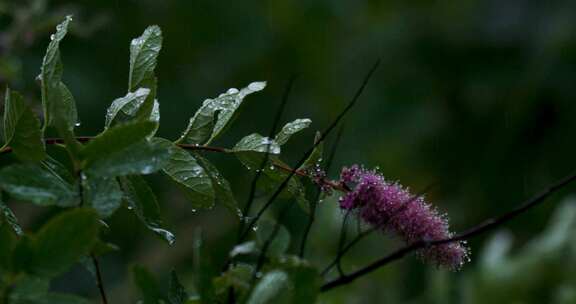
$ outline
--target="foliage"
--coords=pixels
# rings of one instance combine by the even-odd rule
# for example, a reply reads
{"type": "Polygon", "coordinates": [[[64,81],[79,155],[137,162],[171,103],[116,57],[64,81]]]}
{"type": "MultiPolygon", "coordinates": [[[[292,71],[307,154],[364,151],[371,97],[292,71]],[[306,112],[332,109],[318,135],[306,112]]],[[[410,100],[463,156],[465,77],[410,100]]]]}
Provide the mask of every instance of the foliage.
{"type": "MultiPolygon", "coordinates": [[[[234,154],[250,169],[255,170],[263,155],[270,154],[266,168],[280,162],[281,147],[292,135],[308,127],[312,121],[303,118],[289,123],[272,139],[255,134],[244,137],[231,149],[207,146],[228,129],[246,97],[265,88],[266,82],[254,82],[240,90],[232,88],[215,98],[206,100],[194,115],[180,138],[174,141],[154,136],[160,124],[159,102],[156,96],[157,79],[154,72],[162,45],[162,32],[158,26],[148,27],[142,35],[131,41],[128,94],[114,100],[106,113],[104,131],[85,141],[75,135],[78,117],[74,99],[62,79],[64,69],[60,50],[72,21],[70,16],[57,26],[46,51],[40,74],[43,111],[43,124],[18,92],[7,90],[5,99],[3,155],[12,152],[17,157],[0,171],[0,188],[7,198],[29,202],[41,206],[58,206],[59,212],[35,234],[22,231],[13,212],[1,201],[0,289],[2,297],[13,303],[43,301],[47,303],[83,303],[87,301],[75,296],[51,293],[48,287],[50,280],[63,274],[73,265],[81,262],[93,272],[93,265],[85,260],[95,259],[108,251],[99,231],[106,226],[105,221],[123,207],[133,212],[146,228],[172,246],[177,238],[164,223],[158,201],[143,175],[163,174],[180,186],[194,209],[211,209],[217,204],[224,206],[243,221],[244,219],[229,183],[212,163],[198,152],[205,149],[234,154]],[[67,152],[67,158],[59,158],[46,152],[46,145],[60,144],[67,152]],[[51,132],[58,134],[59,139],[47,139],[45,135],[51,132]]],[[[253,281],[254,274],[235,275],[236,269],[248,269],[234,262],[230,270],[218,275],[208,270],[207,263],[200,263],[201,280],[197,286],[198,295],[190,295],[173,271],[170,277],[167,294],[152,274],[140,266],[133,267],[134,282],[142,291],[142,303],[195,303],[195,298],[205,302],[227,297],[229,288],[239,288],[239,296],[249,303],[266,303],[272,301],[278,291],[289,289],[296,293],[306,292],[306,302],[313,302],[319,285],[300,292],[300,276],[313,282],[318,275],[304,261],[270,263],[263,278],[253,281]],[[279,283],[271,288],[268,281],[279,283]]],[[[269,255],[275,259],[295,261],[295,257],[285,256],[291,237],[283,227],[281,234],[272,244],[269,255]]],[[[261,248],[273,229],[273,222],[263,222],[256,236],[258,243],[254,248],[261,248]]],[[[266,169],[269,186],[279,185],[286,174],[275,169],[266,169]]],[[[293,177],[286,198],[303,193],[303,186],[297,177],[293,177]]],[[[290,302],[297,302],[300,296],[294,296],[290,302]]],[[[198,260],[202,250],[198,248],[198,260]]]]}

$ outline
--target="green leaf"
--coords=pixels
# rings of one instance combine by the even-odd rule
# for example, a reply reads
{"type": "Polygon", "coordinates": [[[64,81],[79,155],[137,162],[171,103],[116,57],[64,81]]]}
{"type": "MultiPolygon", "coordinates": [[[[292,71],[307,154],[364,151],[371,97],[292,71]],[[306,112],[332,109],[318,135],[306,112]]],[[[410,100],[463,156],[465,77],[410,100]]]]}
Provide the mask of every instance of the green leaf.
{"type": "Polygon", "coordinates": [[[280,154],[281,151],[280,146],[277,142],[267,137],[263,137],[262,135],[254,133],[243,138],[236,144],[232,151],[237,153],[246,152],[254,152],[276,154],[280,154]]]}
{"type": "Polygon", "coordinates": [[[162,47],[162,33],[160,27],[154,25],[147,28],[141,36],[132,40],[130,46],[130,59],[129,82],[129,92],[139,87],[143,87],[143,83],[154,77],[154,72],[157,62],[157,58],[162,47]]]}
{"type": "Polygon", "coordinates": [[[117,181],[115,178],[107,177],[99,177],[87,175],[83,175],[82,179],[83,193],[83,201],[85,206],[89,206],[95,210],[101,218],[106,218],[112,215],[121,205],[123,194],[117,181]]]}
{"type": "MultiPolygon", "coordinates": [[[[277,256],[283,254],[289,248],[290,242],[291,237],[288,231],[284,226],[280,225],[279,229],[274,238],[271,242],[267,250],[267,254],[270,256],[277,256]]],[[[261,249],[272,235],[276,225],[274,221],[268,219],[264,219],[259,222],[256,232],[256,239],[258,244],[261,249]]]]}
{"type": "Polygon", "coordinates": [[[201,303],[214,303],[215,296],[215,292],[212,280],[217,276],[217,271],[212,263],[209,249],[203,244],[202,232],[199,228],[194,231],[193,256],[193,261],[195,272],[194,280],[196,289],[200,295],[201,303]]]}
{"type": "Polygon", "coordinates": [[[209,99],[204,101],[204,103],[190,120],[186,129],[176,143],[183,144],[199,144],[197,145],[205,144],[211,137],[219,115],[221,108],[218,103],[213,100],[209,99]]]}
{"type": "Polygon", "coordinates": [[[34,164],[15,164],[0,169],[0,187],[14,197],[21,200],[30,201],[39,205],[54,205],[64,207],[70,207],[78,204],[78,194],[76,188],[51,171],[47,170],[40,165],[34,164]]]}
{"type": "Polygon", "coordinates": [[[253,290],[246,304],[286,303],[290,303],[290,291],[289,293],[290,283],[288,275],[284,272],[279,270],[272,270],[264,275],[257,284],[253,290]]]}
{"type": "Polygon", "coordinates": [[[168,298],[171,304],[185,304],[188,299],[188,295],[185,289],[180,282],[177,275],[175,271],[173,270],[171,274],[169,285],[169,291],[168,298]]]}
{"type": "Polygon", "coordinates": [[[26,105],[21,95],[16,92],[12,92],[7,88],[5,96],[4,129],[4,136],[5,146],[11,146],[16,156],[20,159],[26,161],[38,161],[43,159],[46,155],[40,127],[40,122],[30,107],[26,105]]]}
{"type": "Polygon", "coordinates": [[[146,304],[155,304],[164,303],[164,298],[160,288],[155,277],[146,269],[144,267],[135,265],[132,269],[133,278],[141,293],[143,298],[141,303],[146,304]]]}
{"type": "Polygon", "coordinates": [[[211,136],[208,141],[208,143],[214,140],[228,125],[233,119],[236,113],[246,96],[255,92],[263,90],[266,86],[266,82],[253,82],[246,87],[240,90],[233,88],[229,89],[227,92],[220,95],[217,98],[205,100],[203,104],[211,103],[213,108],[219,109],[220,111],[211,136]]]}
{"type": "Polygon", "coordinates": [[[183,188],[189,200],[191,201],[193,208],[211,208],[214,206],[215,196],[212,180],[204,168],[199,163],[196,158],[187,151],[177,146],[172,145],[172,151],[170,159],[168,163],[162,170],[183,188]]]}
{"type": "MultiPolygon", "coordinates": [[[[274,193],[283,182],[287,179],[290,174],[289,172],[278,168],[275,166],[279,165],[285,168],[289,168],[289,166],[278,159],[275,155],[269,157],[268,163],[263,168],[262,172],[263,174],[259,185],[265,192],[274,193]]],[[[309,204],[305,196],[305,189],[298,175],[294,174],[290,179],[285,187],[281,192],[279,198],[284,199],[288,199],[295,198],[298,204],[305,212],[309,212],[309,204]]],[[[249,170],[254,168],[258,169],[261,165],[262,159],[263,156],[258,153],[236,153],[236,155],[240,160],[249,170]]]]}
{"type": "Polygon", "coordinates": [[[122,177],[121,180],[122,187],[124,191],[125,198],[129,205],[136,214],[137,216],[146,226],[149,229],[166,241],[171,246],[175,241],[175,237],[171,232],[166,229],[160,214],[160,209],[157,202],[156,197],[153,192],[142,177],[129,175],[131,176],[122,177]]]}
{"type": "Polygon", "coordinates": [[[88,304],[92,302],[85,299],[72,295],[50,292],[48,291],[49,287],[49,281],[45,279],[28,276],[24,276],[19,278],[15,283],[13,288],[9,294],[9,303],[14,304],[51,304],[55,303],[62,304],[88,304]]]}
{"type": "Polygon", "coordinates": [[[10,304],[51,304],[55,303],[62,304],[89,304],[90,301],[76,296],[64,294],[48,292],[49,286],[49,281],[45,279],[27,276],[23,276],[17,280],[13,289],[9,294],[10,304]]]}
{"type": "Polygon", "coordinates": [[[33,238],[31,236],[24,234],[18,241],[13,249],[12,258],[11,256],[10,265],[13,273],[17,273],[26,272],[30,273],[33,266],[32,262],[34,258],[33,238]]]}
{"type": "Polygon", "coordinates": [[[307,171],[314,168],[314,167],[322,161],[323,153],[323,142],[321,142],[317,145],[316,145],[320,139],[321,138],[321,134],[322,133],[318,132],[316,134],[314,143],[316,146],[310,155],[300,167],[299,170],[307,171]]]}
{"type": "Polygon", "coordinates": [[[22,228],[19,226],[18,221],[16,217],[12,211],[2,200],[2,194],[0,191],[0,223],[4,222],[10,226],[14,232],[18,235],[22,235],[23,233],[22,228]]]}
{"type": "Polygon", "coordinates": [[[17,237],[13,229],[9,223],[5,220],[0,220],[0,276],[0,281],[1,283],[3,273],[8,273],[12,268],[12,254],[16,246],[17,242],[17,237]]]}
{"type": "Polygon", "coordinates": [[[253,266],[248,264],[240,263],[232,266],[218,277],[214,279],[215,288],[217,295],[224,298],[228,296],[229,288],[233,287],[237,297],[238,303],[243,303],[243,300],[247,295],[250,290],[252,274],[254,270],[253,266]]]}
{"type": "Polygon", "coordinates": [[[275,141],[280,145],[284,145],[289,139],[292,135],[301,131],[306,128],[311,124],[311,120],[309,119],[297,119],[292,122],[286,124],[277,135],[276,134],[275,141]]]}
{"type": "Polygon", "coordinates": [[[67,16],[64,21],[57,26],[56,33],[51,36],[51,41],[47,49],[46,54],[43,60],[41,71],[42,91],[42,98],[44,113],[44,129],[48,126],[54,126],[60,129],[65,128],[69,130],[73,129],[77,120],[77,115],[75,103],[70,92],[61,81],[63,70],[60,54],[59,45],[67,33],[69,23],[72,19],[72,16],[67,16]]]}
{"type": "Polygon", "coordinates": [[[292,287],[291,292],[293,301],[297,301],[297,303],[308,304],[316,303],[317,298],[320,291],[320,288],[323,281],[317,269],[313,267],[310,263],[296,256],[282,256],[272,263],[273,267],[281,269],[289,276],[292,287]]]}
{"type": "Polygon", "coordinates": [[[208,160],[195,153],[194,155],[199,164],[203,167],[211,179],[213,188],[215,193],[216,202],[223,205],[231,211],[232,213],[240,218],[242,217],[242,211],[238,208],[238,204],[231,189],[230,183],[222,176],[216,167],[211,164],[208,160]]]}
{"type": "Polygon", "coordinates": [[[134,119],[138,113],[138,111],[149,95],[151,90],[147,88],[139,88],[134,92],[130,92],[125,96],[114,100],[110,106],[107,111],[105,124],[106,128],[110,127],[115,124],[128,121],[134,119]]]}
{"type": "Polygon", "coordinates": [[[170,158],[170,150],[163,145],[147,140],[147,138],[155,129],[155,123],[149,122],[139,122],[119,125],[108,129],[87,144],[82,152],[85,162],[84,166],[86,174],[98,176],[109,176],[107,177],[135,174],[150,174],[162,168],[170,158]]]}
{"type": "Polygon", "coordinates": [[[257,245],[255,241],[248,241],[237,245],[230,251],[229,255],[232,259],[233,258],[239,255],[245,255],[254,254],[258,252],[259,250],[257,245]]]}
{"type": "Polygon", "coordinates": [[[52,175],[57,176],[64,181],[72,185],[75,181],[75,177],[71,173],[69,169],[64,165],[50,156],[48,155],[41,163],[42,168],[50,172],[52,175]]]}
{"type": "Polygon", "coordinates": [[[62,213],[50,221],[40,230],[32,241],[31,247],[33,251],[32,259],[27,268],[33,274],[48,277],[52,277],[62,273],[79,260],[81,256],[88,254],[93,247],[98,237],[98,231],[99,225],[96,213],[89,209],[80,208],[68,211],[62,213]]]}

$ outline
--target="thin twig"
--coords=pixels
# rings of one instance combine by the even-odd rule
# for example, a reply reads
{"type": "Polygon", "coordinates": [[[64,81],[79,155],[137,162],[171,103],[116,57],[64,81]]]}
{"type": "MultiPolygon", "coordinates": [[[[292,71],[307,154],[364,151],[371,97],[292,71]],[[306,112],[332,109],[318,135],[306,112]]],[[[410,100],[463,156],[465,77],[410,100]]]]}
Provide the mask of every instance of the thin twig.
{"type": "Polygon", "coordinates": [[[432,241],[419,241],[401,248],[369,265],[354,272],[348,275],[340,277],[323,285],[320,290],[324,292],[349,283],[360,277],[372,272],[389,263],[400,259],[410,253],[428,247],[466,240],[499,227],[521,214],[542,203],[547,198],[576,179],[576,173],[573,173],[552,184],[541,192],[509,212],[497,217],[486,220],[479,224],[465,231],[450,238],[432,241]]]}
{"type": "MultiPolygon", "coordinates": [[[[361,85],[349,103],[319,137],[318,141],[313,145],[308,150],[293,168],[299,168],[313,152],[316,147],[326,138],[356,103],[366,87],[369,81],[380,64],[380,60],[377,60],[365,77],[361,85]]],[[[241,238],[242,241],[247,237],[249,232],[264,213],[274,202],[295,174],[297,170],[293,170],[288,175],[276,189],[276,190],[264,205],[257,213],[255,217],[250,221],[244,234],[241,238]]]]}
{"type": "Polygon", "coordinates": [[[99,290],[102,304],[108,304],[107,298],[104,285],[98,260],[93,254],[91,254],[91,258],[95,268],[96,274],[96,279],[97,286],[99,290]]]}
{"type": "MultiPolygon", "coordinates": [[[[338,253],[342,252],[342,250],[346,241],[347,233],[347,227],[348,221],[352,212],[352,209],[348,209],[350,210],[347,210],[345,215],[342,221],[342,223],[339,236],[338,249],[338,253]]],[[[339,273],[340,276],[345,276],[341,263],[341,259],[337,259],[336,262],[337,269],[339,273]]]]}
{"type": "MultiPolygon", "coordinates": [[[[315,219],[316,215],[316,210],[319,203],[322,195],[322,190],[320,186],[316,191],[316,195],[314,199],[310,204],[310,212],[309,219],[306,226],[301,242],[299,254],[299,258],[303,258],[305,254],[305,248],[308,241],[308,237],[315,219]]],[[[343,125],[341,125],[336,136],[336,138],[332,147],[330,153],[327,158],[324,170],[327,174],[330,171],[336,152],[341,140],[344,128],[343,125]]],[[[338,186],[344,188],[342,184],[338,183],[337,187],[338,186]]],[[[348,189],[339,189],[345,191],[348,189]]],[[[321,182],[325,182],[323,179],[321,182]]]]}
{"type": "MultiPolygon", "coordinates": [[[[246,217],[249,215],[251,207],[254,201],[257,185],[258,182],[268,162],[269,158],[269,151],[271,144],[270,142],[266,148],[266,152],[258,169],[256,170],[256,174],[252,180],[249,195],[246,203],[243,210],[243,216],[246,217]]],[[[292,75],[289,80],[284,91],[280,104],[278,108],[274,119],[273,124],[270,130],[269,138],[272,138],[276,132],[283,112],[286,105],[296,77],[292,75]]],[[[242,236],[244,233],[244,220],[242,219],[239,224],[238,237],[237,243],[240,243],[242,240],[242,236]]],[[[249,225],[248,229],[252,228],[249,225]]]]}
{"type": "Polygon", "coordinates": [[[360,233],[350,242],[344,247],[340,247],[334,260],[323,270],[321,274],[325,276],[334,266],[339,265],[341,260],[348,251],[355,245],[364,238],[374,232],[380,229],[385,226],[388,222],[398,214],[407,208],[410,204],[418,199],[428,192],[436,184],[431,184],[422,191],[412,196],[412,198],[405,203],[397,210],[385,220],[381,223],[366,230],[360,233]]]}

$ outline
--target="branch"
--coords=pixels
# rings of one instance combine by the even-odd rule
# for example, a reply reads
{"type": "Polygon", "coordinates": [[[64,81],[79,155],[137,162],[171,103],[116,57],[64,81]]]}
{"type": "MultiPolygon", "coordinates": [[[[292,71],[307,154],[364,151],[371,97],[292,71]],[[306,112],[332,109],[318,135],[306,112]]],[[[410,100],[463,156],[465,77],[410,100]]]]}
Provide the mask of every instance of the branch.
{"type": "MultiPolygon", "coordinates": [[[[353,248],[360,240],[383,227],[388,223],[390,219],[394,217],[398,214],[406,209],[410,204],[418,199],[428,192],[436,184],[431,184],[422,191],[412,196],[412,198],[405,203],[397,210],[385,220],[381,223],[362,232],[358,233],[356,237],[350,242],[345,246],[339,245],[339,249],[337,255],[333,261],[320,273],[324,276],[336,265],[338,265],[340,274],[342,273],[340,263],[346,252],[353,248]]],[[[345,215],[347,216],[349,212],[345,215]]]]}
{"type": "MultiPolygon", "coordinates": [[[[326,129],[321,135],[315,144],[311,146],[294,167],[299,168],[313,152],[316,147],[328,136],[349,111],[357,102],[380,63],[380,60],[377,60],[365,77],[361,85],[354,95],[350,102],[326,129]]],[[[273,203],[287,185],[292,177],[296,174],[297,170],[292,170],[278,187],[269,199],[250,222],[240,240],[244,240],[247,236],[249,232],[263,214],[273,203]]]]}
{"type": "MultiPolygon", "coordinates": [[[[268,162],[269,158],[269,151],[271,144],[270,142],[266,148],[266,152],[256,173],[252,181],[248,198],[247,202],[244,207],[243,212],[242,211],[243,216],[248,216],[250,212],[251,207],[254,201],[258,181],[263,173],[263,170],[268,162]]],[[[284,92],[274,120],[273,119],[273,124],[270,130],[269,138],[273,138],[271,137],[274,136],[286,104],[294,83],[296,77],[291,76],[288,82],[284,92]]],[[[242,241],[242,237],[244,233],[244,220],[242,219],[239,224],[237,244],[242,241]]]]}
{"type": "Polygon", "coordinates": [[[96,273],[97,285],[97,286],[99,290],[102,303],[103,304],[108,304],[107,298],[104,286],[100,268],[98,260],[93,254],[91,254],[91,258],[95,268],[96,273]]]}
{"type": "MultiPolygon", "coordinates": [[[[319,204],[322,194],[321,188],[319,188],[313,201],[311,201],[310,206],[311,206],[309,219],[302,238],[300,247],[299,256],[301,258],[303,258],[305,253],[305,249],[312,226],[315,220],[316,212],[317,205],[319,204]]],[[[342,136],[344,128],[343,125],[341,125],[336,136],[334,144],[332,145],[330,153],[327,158],[326,163],[324,170],[327,174],[329,172],[336,154],[337,148],[339,146],[342,136]]],[[[338,186],[344,188],[342,184],[338,183],[338,185],[334,185],[333,188],[336,188],[335,186],[338,186]]],[[[338,189],[342,191],[346,191],[348,189],[342,189],[338,188],[338,189]]],[[[322,182],[326,182],[323,179],[322,182]]]]}
{"type": "Polygon", "coordinates": [[[419,241],[401,248],[375,262],[348,275],[340,277],[334,280],[324,284],[321,288],[321,292],[325,292],[337,287],[347,284],[362,276],[363,276],[389,263],[402,258],[408,254],[427,247],[466,240],[479,235],[483,233],[494,229],[508,222],[519,215],[542,203],[550,196],[576,179],[576,173],[572,173],[549,186],[541,192],[509,212],[497,217],[489,219],[465,231],[450,238],[432,241],[419,241]]]}

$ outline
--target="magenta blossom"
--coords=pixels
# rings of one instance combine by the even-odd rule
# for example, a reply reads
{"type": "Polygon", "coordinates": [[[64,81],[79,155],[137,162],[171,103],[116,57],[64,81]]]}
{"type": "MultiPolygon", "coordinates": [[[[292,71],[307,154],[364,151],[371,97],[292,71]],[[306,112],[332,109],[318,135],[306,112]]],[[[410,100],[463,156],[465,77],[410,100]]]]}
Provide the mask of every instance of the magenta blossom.
{"type": "MultiPolygon", "coordinates": [[[[340,182],[352,190],[343,195],[339,200],[341,208],[345,210],[356,210],[359,217],[371,225],[398,236],[409,245],[419,241],[429,241],[445,239],[452,236],[445,216],[440,214],[420,196],[414,196],[408,190],[398,183],[387,182],[381,174],[376,171],[369,171],[355,165],[348,168],[343,168],[340,178],[340,182]]],[[[420,250],[418,254],[422,259],[457,271],[468,258],[468,249],[463,242],[452,242],[428,247],[420,250]]]]}

